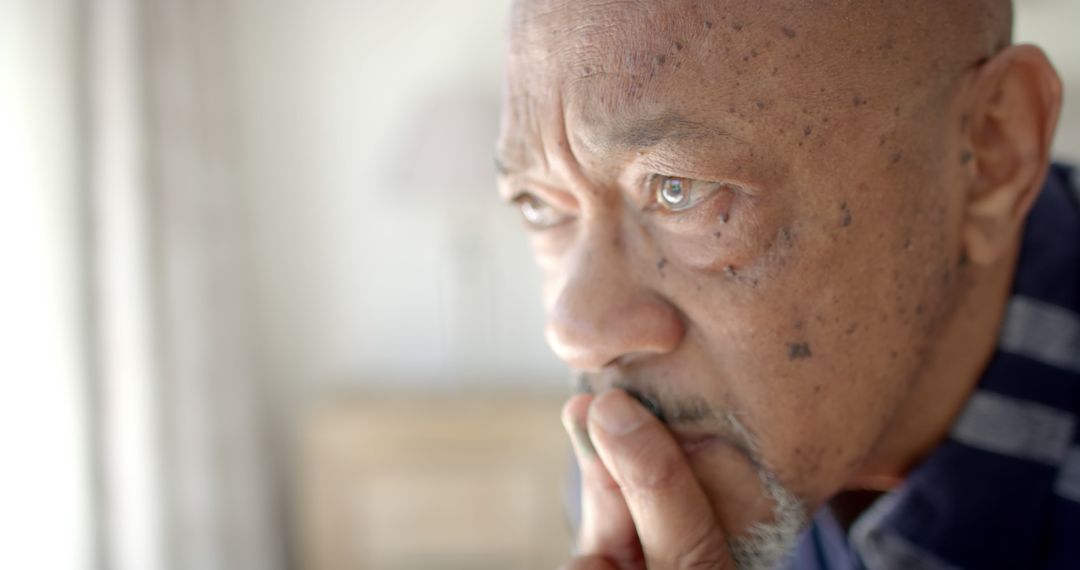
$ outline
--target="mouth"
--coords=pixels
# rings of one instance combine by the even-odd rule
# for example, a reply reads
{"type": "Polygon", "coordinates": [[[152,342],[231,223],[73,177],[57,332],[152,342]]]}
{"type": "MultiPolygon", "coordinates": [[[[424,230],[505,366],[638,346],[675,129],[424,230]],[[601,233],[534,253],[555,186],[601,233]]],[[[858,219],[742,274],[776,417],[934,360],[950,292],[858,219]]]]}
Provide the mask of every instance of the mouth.
{"type": "Polygon", "coordinates": [[[716,445],[723,443],[722,439],[713,435],[704,435],[682,436],[676,434],[675,438],[686,456],[691,456],[700,453],[716,445]]]}
{"type": "Polygon", "coordinates": [[[686,456],[691,456],[724,447],[729,447],[739,452],[739,447],[721,431],[717,430],[715,426],[696,424],[674,424],[668,423],[666,426],[686,456]]]}
{"type": "Polygon", "coordinates": [[[629,395],[636,400],[668,428],[683,451],[685,455],[689,457],[707,450],[715,446],[724,444],[735,447],[733,442],[712,431],[708,431],[701,426],[700,417],[695,421],[689,421],[691,417],[672,417],[664,413],[662,408],[656,399],[632,388],[623,388],[629,395]]]}
{"type": "Polygon", "coordinates": [[[744,458],[753,465],[758,466],[759,462],[752,450],[748,447],[740,444],[739,439],[721,427],[713,425],[674,425],[668,424],[667,427],[687,458],[691,458],[697,455],[713,452],[735,453],[744,458]]]}
{"type": "MultiPolygon", "coordinates": [[[[665,406],[655,394],[624,382],[616,382],[607,387],[621,389],[638,402],[666,427],[687,457],[720,449],[725,447],[743,456],[757,467],[758,462],[752,441],[748,439],[746,429],[739,424],[732,414],[721,414],[714,410],[701,398],[684,398],[680,401],[670,402],[665,406]]],[[[595,387],[586,374],[577,376],[577,392],[595,393],[595,387]]]]}

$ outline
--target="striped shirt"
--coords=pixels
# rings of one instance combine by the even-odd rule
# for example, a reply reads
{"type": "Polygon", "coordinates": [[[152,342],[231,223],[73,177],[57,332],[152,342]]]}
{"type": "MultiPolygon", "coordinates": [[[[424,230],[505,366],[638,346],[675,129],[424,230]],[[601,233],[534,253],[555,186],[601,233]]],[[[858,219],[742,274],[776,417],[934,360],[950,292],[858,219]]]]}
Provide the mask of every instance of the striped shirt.
{"type": "Polygon", "coordinates": [[[996,351],[977,388],[952,427],[948,438],[894,490],[877,500],[845,534],[827,509],[822,509],[801,539],[789,565],[796,570],[1005,568],[1014,569],[1080,569],[1080,331],[1080,183],[1074,170],[1054,165],[1027,221],[1012,294],[996,351]]]}

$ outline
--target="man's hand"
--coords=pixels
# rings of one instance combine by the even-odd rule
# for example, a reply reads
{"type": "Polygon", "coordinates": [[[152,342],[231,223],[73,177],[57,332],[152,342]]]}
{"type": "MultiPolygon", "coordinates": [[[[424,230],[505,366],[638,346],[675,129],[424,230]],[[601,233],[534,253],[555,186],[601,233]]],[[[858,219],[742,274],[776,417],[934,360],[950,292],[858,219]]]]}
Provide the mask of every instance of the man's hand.
{"type": "Polygon", "coordinates": [[[734,569],[726,541],[704,492],[692,472],[681,449],[665,426],[636,401],[621,390],[611,390],[594,398],[590,395],[575,396],[563,408],[563,422],[573,441],[582,479],[582,523],[578,540],[579,555],[564,566],[565,570],[601,570],[715,568],[734,569]]]}

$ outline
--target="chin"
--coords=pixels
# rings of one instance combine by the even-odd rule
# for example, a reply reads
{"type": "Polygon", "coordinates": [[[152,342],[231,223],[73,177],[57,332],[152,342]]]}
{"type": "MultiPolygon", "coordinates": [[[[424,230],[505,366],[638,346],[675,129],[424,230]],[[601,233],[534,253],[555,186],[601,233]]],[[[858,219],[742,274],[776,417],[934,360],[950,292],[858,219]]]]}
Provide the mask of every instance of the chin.
{"type": "Polygon", "coordinates": [[[729,547],[736,565],[740,570],[759,569],[763,570],[776,568],[794,549],[801,534],[809,523],[809,515],[805,503],[790,491],[781,485],[770,473],[762,472],[761,477],[766,496],[772,503],[772,517],[766,522],[754,523],[742,533],[729,538],[729,547]]]}

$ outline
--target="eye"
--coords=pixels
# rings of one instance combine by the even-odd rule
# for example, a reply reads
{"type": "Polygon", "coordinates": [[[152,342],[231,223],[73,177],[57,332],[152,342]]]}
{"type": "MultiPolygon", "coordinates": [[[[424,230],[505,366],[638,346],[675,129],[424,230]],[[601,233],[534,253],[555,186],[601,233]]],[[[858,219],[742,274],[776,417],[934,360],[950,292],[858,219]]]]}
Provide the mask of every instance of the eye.
{"type": "Polygon", "coordinates": [[[650,180],[655,198],[656,205],[661,208],[675,212],[687,210],[697,205],[717,192],[724,185],[716,182],[708,182],[676,177],[661,176],[657,175],[650,180]]]}
{"type": "Polygon", "coordinates": [[[570,216],[558,210],[533,194],[528,192],[523,192],[512,198],[512,203],[518,207],[525,222],[531,229],[542,230],[558,226],[570,220],[570,216]]]}

